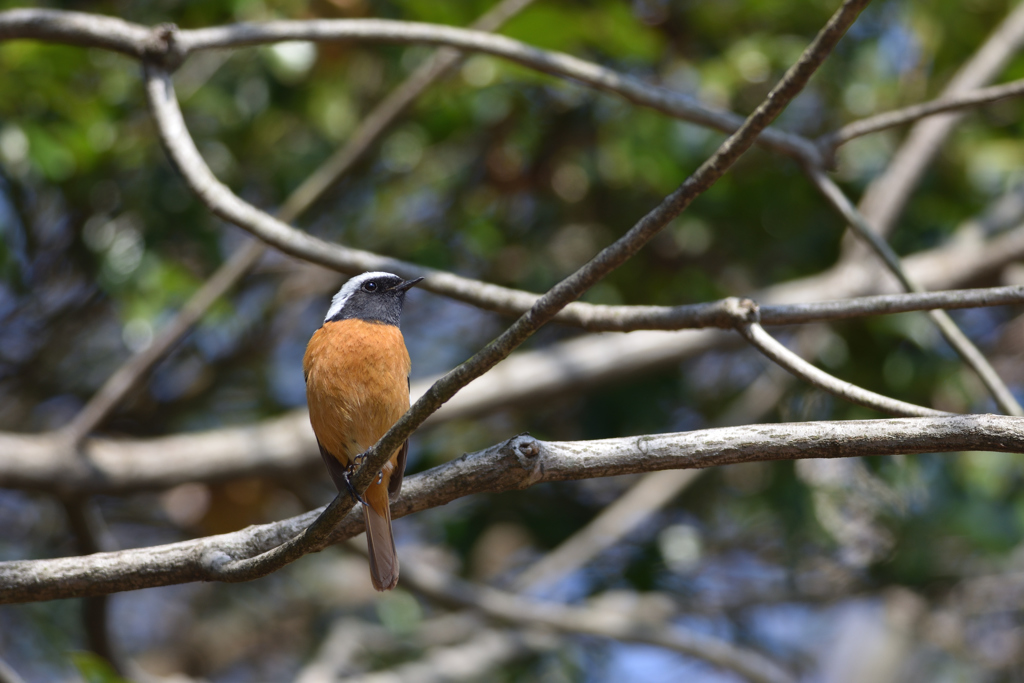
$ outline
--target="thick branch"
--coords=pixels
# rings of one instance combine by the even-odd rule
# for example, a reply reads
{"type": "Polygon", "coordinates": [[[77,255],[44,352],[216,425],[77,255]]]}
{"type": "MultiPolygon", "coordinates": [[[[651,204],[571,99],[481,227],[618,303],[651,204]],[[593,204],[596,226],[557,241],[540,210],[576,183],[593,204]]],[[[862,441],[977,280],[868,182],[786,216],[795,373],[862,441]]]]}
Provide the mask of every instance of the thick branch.
{"type": "MultiPolygon", "coordinates": [[[[538,483],[620,475],[667,469],[703,468],[745,462],[828,457],[844,457],[972,450],[1024,453],[1024,419],[997,415],[967,415],[954,417],[752,425],[675,434],[639,436],[588,442],[541,442],[524,435],[481,452],[465,456],[407,480],[401,498],[393,504],[392,513],[397,518],[477,493],[524,489],[538,483]]],[[[218,567],[233,558],[244,558],[268,550],[295,536],[315,519],[319,510],[271,524],[253,526],[238,532],[167,545],[74,557],[0,563],[0,603],[58,599],[219,578],[218,567]]],[[[335,543],[362,532],[362,514],[348,514],[329,539],[335,543]]]]}

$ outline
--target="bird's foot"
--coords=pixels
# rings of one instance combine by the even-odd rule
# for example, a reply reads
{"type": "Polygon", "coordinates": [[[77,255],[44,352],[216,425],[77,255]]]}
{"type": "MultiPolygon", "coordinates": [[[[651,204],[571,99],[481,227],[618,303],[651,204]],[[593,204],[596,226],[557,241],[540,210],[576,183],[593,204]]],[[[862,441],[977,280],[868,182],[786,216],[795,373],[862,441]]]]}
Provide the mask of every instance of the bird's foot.
{"type": "Polygon", "coordinates": [[[353,458],[351,463],[346,467],[344,469],[343,478],[349,491],[355,500],[364,505],[367,504],[361,495],[355,489],[351,481],[351,477],[354,473],[364,458],[364,454],[359,454],[353,458]]]}

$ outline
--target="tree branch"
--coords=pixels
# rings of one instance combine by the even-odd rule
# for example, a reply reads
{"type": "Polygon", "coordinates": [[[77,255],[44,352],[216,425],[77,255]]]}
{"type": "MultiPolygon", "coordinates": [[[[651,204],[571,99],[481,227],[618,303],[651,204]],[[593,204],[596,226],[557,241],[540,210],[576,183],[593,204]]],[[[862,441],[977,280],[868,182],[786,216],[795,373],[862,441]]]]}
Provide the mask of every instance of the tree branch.
{"type": "Polygon", "coordinates": [[[773,338],[756,322],[748,321],[737,326],[738,331],[754,346],[767,357],[797,377],[821,389],[846,400],[889,414],[903,416],[947,416],[951,413],[927,408],[890,398],[867,390],[834,377],[805,361],[773,338]]]}
{"type": "Polygon", "coordinates": [[[819,137],[816,142],[826,157],[833,155],[838,147],[856,138],[916,121],[937,114],[975,107],[1024,94],[1024,78],[1005,84],[943,96],[934,100],[867,117],[850,123],[837,130],[819,137]]]}
{"type": "MultiPolygon", "coordinates": [[[[668,469],[704,468],[744,462],[973,450],[1024,453],[1024,419],[997,415],[965,415],[952,417],[767,424],[584,442],[543,442],[523,435],[409,478],[391,512],[396,518],[438,506],[471,494],[523,489],[539,483],[621,475],[668,469]]],[[[219,567],[232,558],[247,558],[275,547],[304,530],[319,514],[319,510],[270,524],[253,526],[237,532],[166,545],[73,557],[0,563],[0,603],[52,600],[195,581],[220,579],[219,567]]],[[[350,513],[328,538],[332,544],[352,537],[363,531],[362,514],[350,513]]]]}

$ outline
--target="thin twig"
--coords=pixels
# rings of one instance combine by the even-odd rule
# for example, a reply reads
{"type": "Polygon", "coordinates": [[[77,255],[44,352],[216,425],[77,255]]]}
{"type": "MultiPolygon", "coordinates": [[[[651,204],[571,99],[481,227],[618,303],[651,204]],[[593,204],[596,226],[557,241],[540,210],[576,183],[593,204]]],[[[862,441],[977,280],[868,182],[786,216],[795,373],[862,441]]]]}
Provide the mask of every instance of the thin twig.
{"type": "Polygon", "coordinates": [[[821,370],[799,357],[773,338],[757,322],[748,322],[737,326],[738,331],[754,346],[770,359],[799,378],[821,389],[841,398],[888,414],[900,416],[949,416],[951,413],[923,407],[890,398],[867,390],[839,379],[821,370]]]}
{"type": "Polygon", "coordinates": [[[796,324],[839,320],[859,317],[939,309],[956,309],[986,306],[1008,305],[1024,303],[1024,286],[1015,285],[1000,287],[879,295],[801,304],[760,305],[761,324],[768,325],[796,324]]]}
{"type": "Polygon", "coordinates": [[[141,383],[156,364],[169,353],[206,313],[210,307],[243,277],[260,258],[267,247],[257,240],[250,240],[246,245],[236,251],[193,295],[184,306],[160,332],[148,347],[131,357],[115,371],[72,421],[61,429],[71,444],[77,445],[105,419],[127,395],[141,383]]]}
{"type": "MultiPolygon", "coordinates": [[[[899,258],[886,241],[873,230],[866,219],[824,171],[816,168],[807,168],[806,172],[821,192],[835,209],[841,213],[854,232],[865,241],[909,292],[920,292],[920,287],[911,280],[903,268],[899,258]]],[[[928,313],[949,344],[978,375],[1002,411],[1010,415],[1024,416],[1024,410],[1005,384],[974,344],[967,338],[948,314],[940,310],[932,310],[928,313]]]]}
{"type": "MultiPolygon", "coordinates": [[[[1024,419],[991,414],[933,418],[833,421],[755,425],[584,442],[544,442],[522,435],[486,450],[467,455],[406,480],[401,497],[391,506],[396,519],[473,494],[524,489],[539,483],[632,474],[669,469],[703,468],[746,462],[958,451],[969,450],[1024,453],[1024,419]]],[[[69,598],[187,582],[222,579],[218,566],[232,558],[263,552],[302,532],[316,517],[320,510],[270,524],[252,526],[237,532],[170,544],[76,557],[0,562],[0,604],[69,598]]],[[[354,510],[333,532],[328,540],[334,544],[363,532],[362,514],[354,510]]]]}
{"type": "Polygon", "coordinates": [[[832,155],[838,147],[856,138],[916,121],[936,114],[975,107],[1024,94],[1024,78],[1004,84],[940,97],[934,100],[875,115],[852,122],[833,132],[823,135],[816,141],[825,156],[832,155]]]}

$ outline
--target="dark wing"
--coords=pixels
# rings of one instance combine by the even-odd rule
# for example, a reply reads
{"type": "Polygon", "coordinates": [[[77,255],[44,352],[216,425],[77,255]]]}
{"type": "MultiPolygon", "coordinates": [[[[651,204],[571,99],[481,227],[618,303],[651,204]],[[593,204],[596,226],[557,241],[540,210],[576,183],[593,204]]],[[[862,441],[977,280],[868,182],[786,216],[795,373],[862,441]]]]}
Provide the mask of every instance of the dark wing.
{"type": "Polygon", "coordinates": [[[389,501],[394,501],[398,496],[400,492],[405,470],[409,446],[408,439],[403,445],[399,451],[395,469],[392,473],[388,487],[388,493],[389,501]]]}
{"type": "MultiPolygon", "coordinates": [[[[399,496],[406,466],[409,445],[407,440],[399,452],[395,469],[392,474],[388,488],[389,501],[394,501],[399,496]]],[[[407,375],[407,386],[411,393],[411,380],[407,375]]]]}
{"type": "Polygon", "coordinates": [[[339,492],[345,492],[349,491],[349,485],[346,479],[346,468],[332,455],[322,446],[318,439],[317,441],[321,455],[327,467],[329,473],[339,492]]]}

